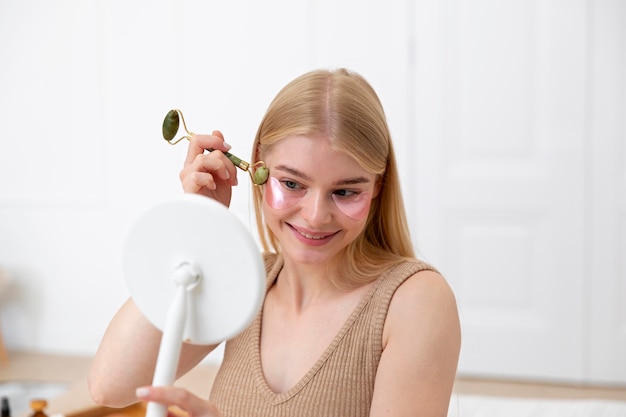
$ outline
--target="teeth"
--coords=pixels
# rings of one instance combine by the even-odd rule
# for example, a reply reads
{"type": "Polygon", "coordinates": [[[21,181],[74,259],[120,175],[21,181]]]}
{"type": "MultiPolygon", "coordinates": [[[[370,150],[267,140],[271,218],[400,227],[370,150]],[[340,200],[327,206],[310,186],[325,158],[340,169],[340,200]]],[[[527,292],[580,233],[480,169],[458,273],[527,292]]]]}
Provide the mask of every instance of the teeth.
{"type": "Polygon", "coordinates": [[[320,240],[327,236],[315,236],[311,235],[301,232],[299,232],[302,236],[308,238],[306,239],[320,240]]]}

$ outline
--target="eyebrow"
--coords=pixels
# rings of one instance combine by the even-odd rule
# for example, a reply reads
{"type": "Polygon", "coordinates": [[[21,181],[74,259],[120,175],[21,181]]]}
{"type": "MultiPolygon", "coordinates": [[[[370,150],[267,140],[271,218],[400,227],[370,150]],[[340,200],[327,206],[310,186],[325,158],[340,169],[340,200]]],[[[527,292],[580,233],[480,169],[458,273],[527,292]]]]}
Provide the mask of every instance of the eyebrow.
{"type": "MultiPolygon", "coordinates": [[[[335,186],[350,185],[365,184],[371,181],[363,176],[359,177],[343,179],[334,183],[335,186]]],[[[311,179],[309,176],[294,168],[284,165],[279,165],[275,167],[275,169],[283,171],[300,178],[304,180],[310,181],[311,179]]]]}

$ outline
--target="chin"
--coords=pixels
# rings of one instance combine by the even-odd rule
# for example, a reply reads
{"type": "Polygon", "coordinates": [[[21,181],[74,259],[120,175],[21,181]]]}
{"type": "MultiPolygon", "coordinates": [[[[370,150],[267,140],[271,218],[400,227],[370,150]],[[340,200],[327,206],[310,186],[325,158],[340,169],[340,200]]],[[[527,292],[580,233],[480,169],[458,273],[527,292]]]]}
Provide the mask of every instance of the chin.
{"type": "Polygon", "coordinates": [[[301,264],[314,265],[320,265],[325,263],[331,258],[327,256],[319,253],[311,253],[307,251],[283,251],[284,257],[287,257],[293,261],[301,264]]]}
{"type": "Polygon", "coordinates": [[[293,247],[286,249],[283,248],[283,256],[293,261],[301,264],[314,265],[320,265],[324,264],[328,262],[332,259],[335,254],[334,251],[332,254],[326,251],[322,251],[303,248],[297,248],[297,249],[293,247]]]}

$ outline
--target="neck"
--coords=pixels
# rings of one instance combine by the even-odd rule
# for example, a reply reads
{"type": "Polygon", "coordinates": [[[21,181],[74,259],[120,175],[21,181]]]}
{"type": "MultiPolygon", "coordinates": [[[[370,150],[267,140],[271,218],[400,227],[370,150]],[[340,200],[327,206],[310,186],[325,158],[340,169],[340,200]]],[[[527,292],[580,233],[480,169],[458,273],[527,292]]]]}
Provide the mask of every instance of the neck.
{"type": "Polygon", "coordinates": [[[319,302],[325,302],[336,297],[343,292],[334,285],[329,275],[329,270],[326,264],[318,265],[304,265],[300,263],[291,262],[285,258],[285,262],[276,283],[276,289],[280,297],[289,302],[296,310],[300,311],[319,302]]]}

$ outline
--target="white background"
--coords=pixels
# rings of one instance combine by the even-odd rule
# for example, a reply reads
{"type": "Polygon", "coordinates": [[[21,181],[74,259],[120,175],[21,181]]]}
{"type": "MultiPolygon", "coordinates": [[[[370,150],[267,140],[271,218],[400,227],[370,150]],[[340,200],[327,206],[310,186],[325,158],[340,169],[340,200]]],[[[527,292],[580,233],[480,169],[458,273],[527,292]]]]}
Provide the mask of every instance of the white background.
{"type": "MultiPolygon", "coordinates": [[[[184,143],[171,148],[161,137],[161,121],[170,108],[183,108],[188,127],[197,133],[221,129],[236,155],[248,160],[257,125],[276,91],[297,75],[312,69],[344,66],[360,72],[373,84],[384,104],[396,145],[412,232],[420,254],[446,274],[458,297],[464,334],[460,375],[626,384],[626,210],[626,3],[619,0],[540,0],[230,1],[190,1],[0,0],[0,265],[14,281],[0,299],[3,334],[9,349],[85,355],[93,355],[110,317],[128,295],[121,271],[121,254],[125,231],[144,210],[181,192],[177,177],[186,151],[184,143]]],[[[232,209],[245,224],[253,225],[249,200],[250,181],[241,174],[232,209]]]]}

